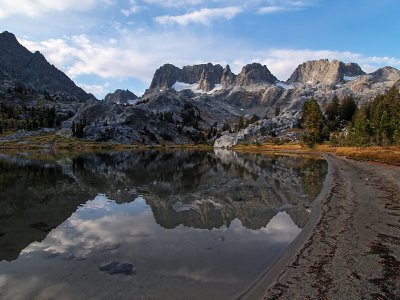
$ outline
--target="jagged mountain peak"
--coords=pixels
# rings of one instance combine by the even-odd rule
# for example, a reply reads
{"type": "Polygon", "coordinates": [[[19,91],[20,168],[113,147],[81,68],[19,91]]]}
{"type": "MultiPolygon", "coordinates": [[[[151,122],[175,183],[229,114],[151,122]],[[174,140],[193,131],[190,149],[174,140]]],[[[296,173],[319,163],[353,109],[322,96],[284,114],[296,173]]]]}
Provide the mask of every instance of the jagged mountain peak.
{"type": "Polygon", "coordinates": [[[278,80],[268,69],[264,64],[264,66],[258,63],[254,63],[244,66],[240,74],[236,75],[232,72],[230,66],[226,64],[225,69],[219,64],[208,63],[189,66],[185,66],[181,69],[171,64],[166,64],[156,70],[148,92],[166,89],[171,87],[178,82],[190,85],[197,84],[198,89],[206,92],[213,90],[218,84],[226,87],[235,85],[244,86],[258,84],[273,84],[278,80]]]}
{"type": "Polygon", "coordinates": [[[14,43],[18,44],[19,43],[15,35],[7,31],[3,31],[5,32],[0,33],[0,41],[3,42],[14,43]]]}
{"type": "Polygon", "coordinates": [[[138,98],[139,97],[129,90],[118,89],[112,93],[108,93],[105,97],[104,100],[110,102],[120,104],[126,104],[130,102],[131,101],[138,99],[138,98]]]}
{"type": "Polygon", "coordinates": [[[164,64],[161,68],[157,69],[153,77],[149,90],[160,90],[172,87],[176,82],[180,82],[190,84],[198,83],[201,88],[207,91],[214,89],[215,84],[219,84],[223,72],[223,68],[218,64],[214,66],[211,62],[206,64],[199,64],[190,66],[186,66],[179,68],[171,64],[164,64]]]}
{"type": "Polygon", "coordinates": [[[345,63],[341,61],[335,59],[331,61],[327,59],[321,59],[315,60],[307,61],[299,65],[292,74],[286,83],[292,84],[290,83],[308,83],[315,84],[323,82],[326,83],[333,83],[335,84],[344,82],[345,76],[352,77],[364,75],[365,73],[358,64],[354,63],[345,63]]]}
{"type": "Polygon", "coordinates": [[[259,63],[251,63],[243,67],[240,73],[237,78],[237,84],[240,85],[248,85],[268,83],[273,84],[277,81],[277,79],[269,70],[266,65],[262,65],[259,63]]]}
{"type": "Polygon", "coordinates": [[[227,86],[232,85],[235,83],[236,79],[236,75],[232,73],[231,69],[229,65],[230,64],[227,64],[224,69],[222,74],[220,82],[223,86],[227,86]]]}

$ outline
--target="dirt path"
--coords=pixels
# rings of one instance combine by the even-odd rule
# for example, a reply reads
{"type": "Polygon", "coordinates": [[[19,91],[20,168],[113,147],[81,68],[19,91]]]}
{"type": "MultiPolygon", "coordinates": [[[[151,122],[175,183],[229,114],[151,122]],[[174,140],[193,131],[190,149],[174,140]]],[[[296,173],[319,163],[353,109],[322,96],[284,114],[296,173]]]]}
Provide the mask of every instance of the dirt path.
{"type": "Polygon", "coordinates": [[[321,201],[321,217],[312,231],[308,240],[300,250],[279,275],[275,283],[266,290],[262,291],[263,295],[262,299],[400,299],[400,167],[394,167],[341,159],[328,155],[332,168],[332,184],[328,192],[321,201]]]}

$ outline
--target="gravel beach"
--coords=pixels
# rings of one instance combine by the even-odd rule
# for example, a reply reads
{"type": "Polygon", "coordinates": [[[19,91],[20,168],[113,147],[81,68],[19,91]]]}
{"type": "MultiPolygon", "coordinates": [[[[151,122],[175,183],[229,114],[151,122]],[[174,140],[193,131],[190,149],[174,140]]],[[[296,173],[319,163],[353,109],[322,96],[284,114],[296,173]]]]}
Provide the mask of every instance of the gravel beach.
{"type": "Polygon", "coordinates": [[[239,298],[244,299],[391,299],[400,299],[400,167],[356,161],[326,155],[330,168],[324,189],[314,205],[317,216],[310,220],[310,225],[294,243],[293,247],[258,282],[239,298]]]}

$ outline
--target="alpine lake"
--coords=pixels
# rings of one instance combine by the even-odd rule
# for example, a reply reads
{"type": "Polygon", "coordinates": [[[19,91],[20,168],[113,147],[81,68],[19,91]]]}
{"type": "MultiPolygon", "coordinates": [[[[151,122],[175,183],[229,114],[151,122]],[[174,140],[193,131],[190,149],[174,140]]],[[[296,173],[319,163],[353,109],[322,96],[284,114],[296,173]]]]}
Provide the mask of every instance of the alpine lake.
{"type": "Polygon", "coordinates": [[[250,286],[275,263],[308,222],[313,202],[321,191],[328,167],[325,160],[315,157],[247,154],[218,149],[208,151],[168,150],[155,150],[66,155],[38,155],[30,153],[0,153],[0,299],[234,299],[250,286]]]}

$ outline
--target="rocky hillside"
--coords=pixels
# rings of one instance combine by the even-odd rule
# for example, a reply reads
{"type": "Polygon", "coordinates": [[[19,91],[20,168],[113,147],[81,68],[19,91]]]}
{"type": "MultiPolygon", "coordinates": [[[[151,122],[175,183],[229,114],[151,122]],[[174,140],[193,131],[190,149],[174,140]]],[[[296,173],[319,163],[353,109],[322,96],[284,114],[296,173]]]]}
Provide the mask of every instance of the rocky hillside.
{"type": "Polygon", "coordinates": [[[67,101],[78,101],[83,102],[94,97],[75,85],[75,83],[66,75],[48,62],[43,55],[39,52],[32,53],[20,44],[13,34],[6,31],[0,34],[0,89],[14,88],[16,84],[38,91],[45,91],[54,96],[67,101]]]}
{"type": "MultiPolygon", "coordinates": [[[[126,143],[180,143],[215,142],[215,146],[228,147],[238,143],[261,142],[275,137],[292,139],[298,139],[296,128],[302,111],[303,103],[312,96],[323,106],[335,96],[342,97],[353,96],[360,105],[385,92],[400,79],[400,71],[394,68],[386,67],[367,75],[357,64],[337,61],[317,60],[304,63],[297,67],[287,82],[279,81],[265,66],[255,63],[244,66],[239,74],[234,74],[228,64],[225,68],[210,63],[179,68],[170,64],[160,67],[155,73],[149,88],[143,96],[127,104],[135,95],[118,89],[115,93],[107,95],[105,103],[91,102],[84,106],[72,120],[76,123],[86,121],[82,137],[93,140],[109,140],[126,143]]],[[[65,122],[63,133],[67,134],[72,122],[65,122]]]]}

